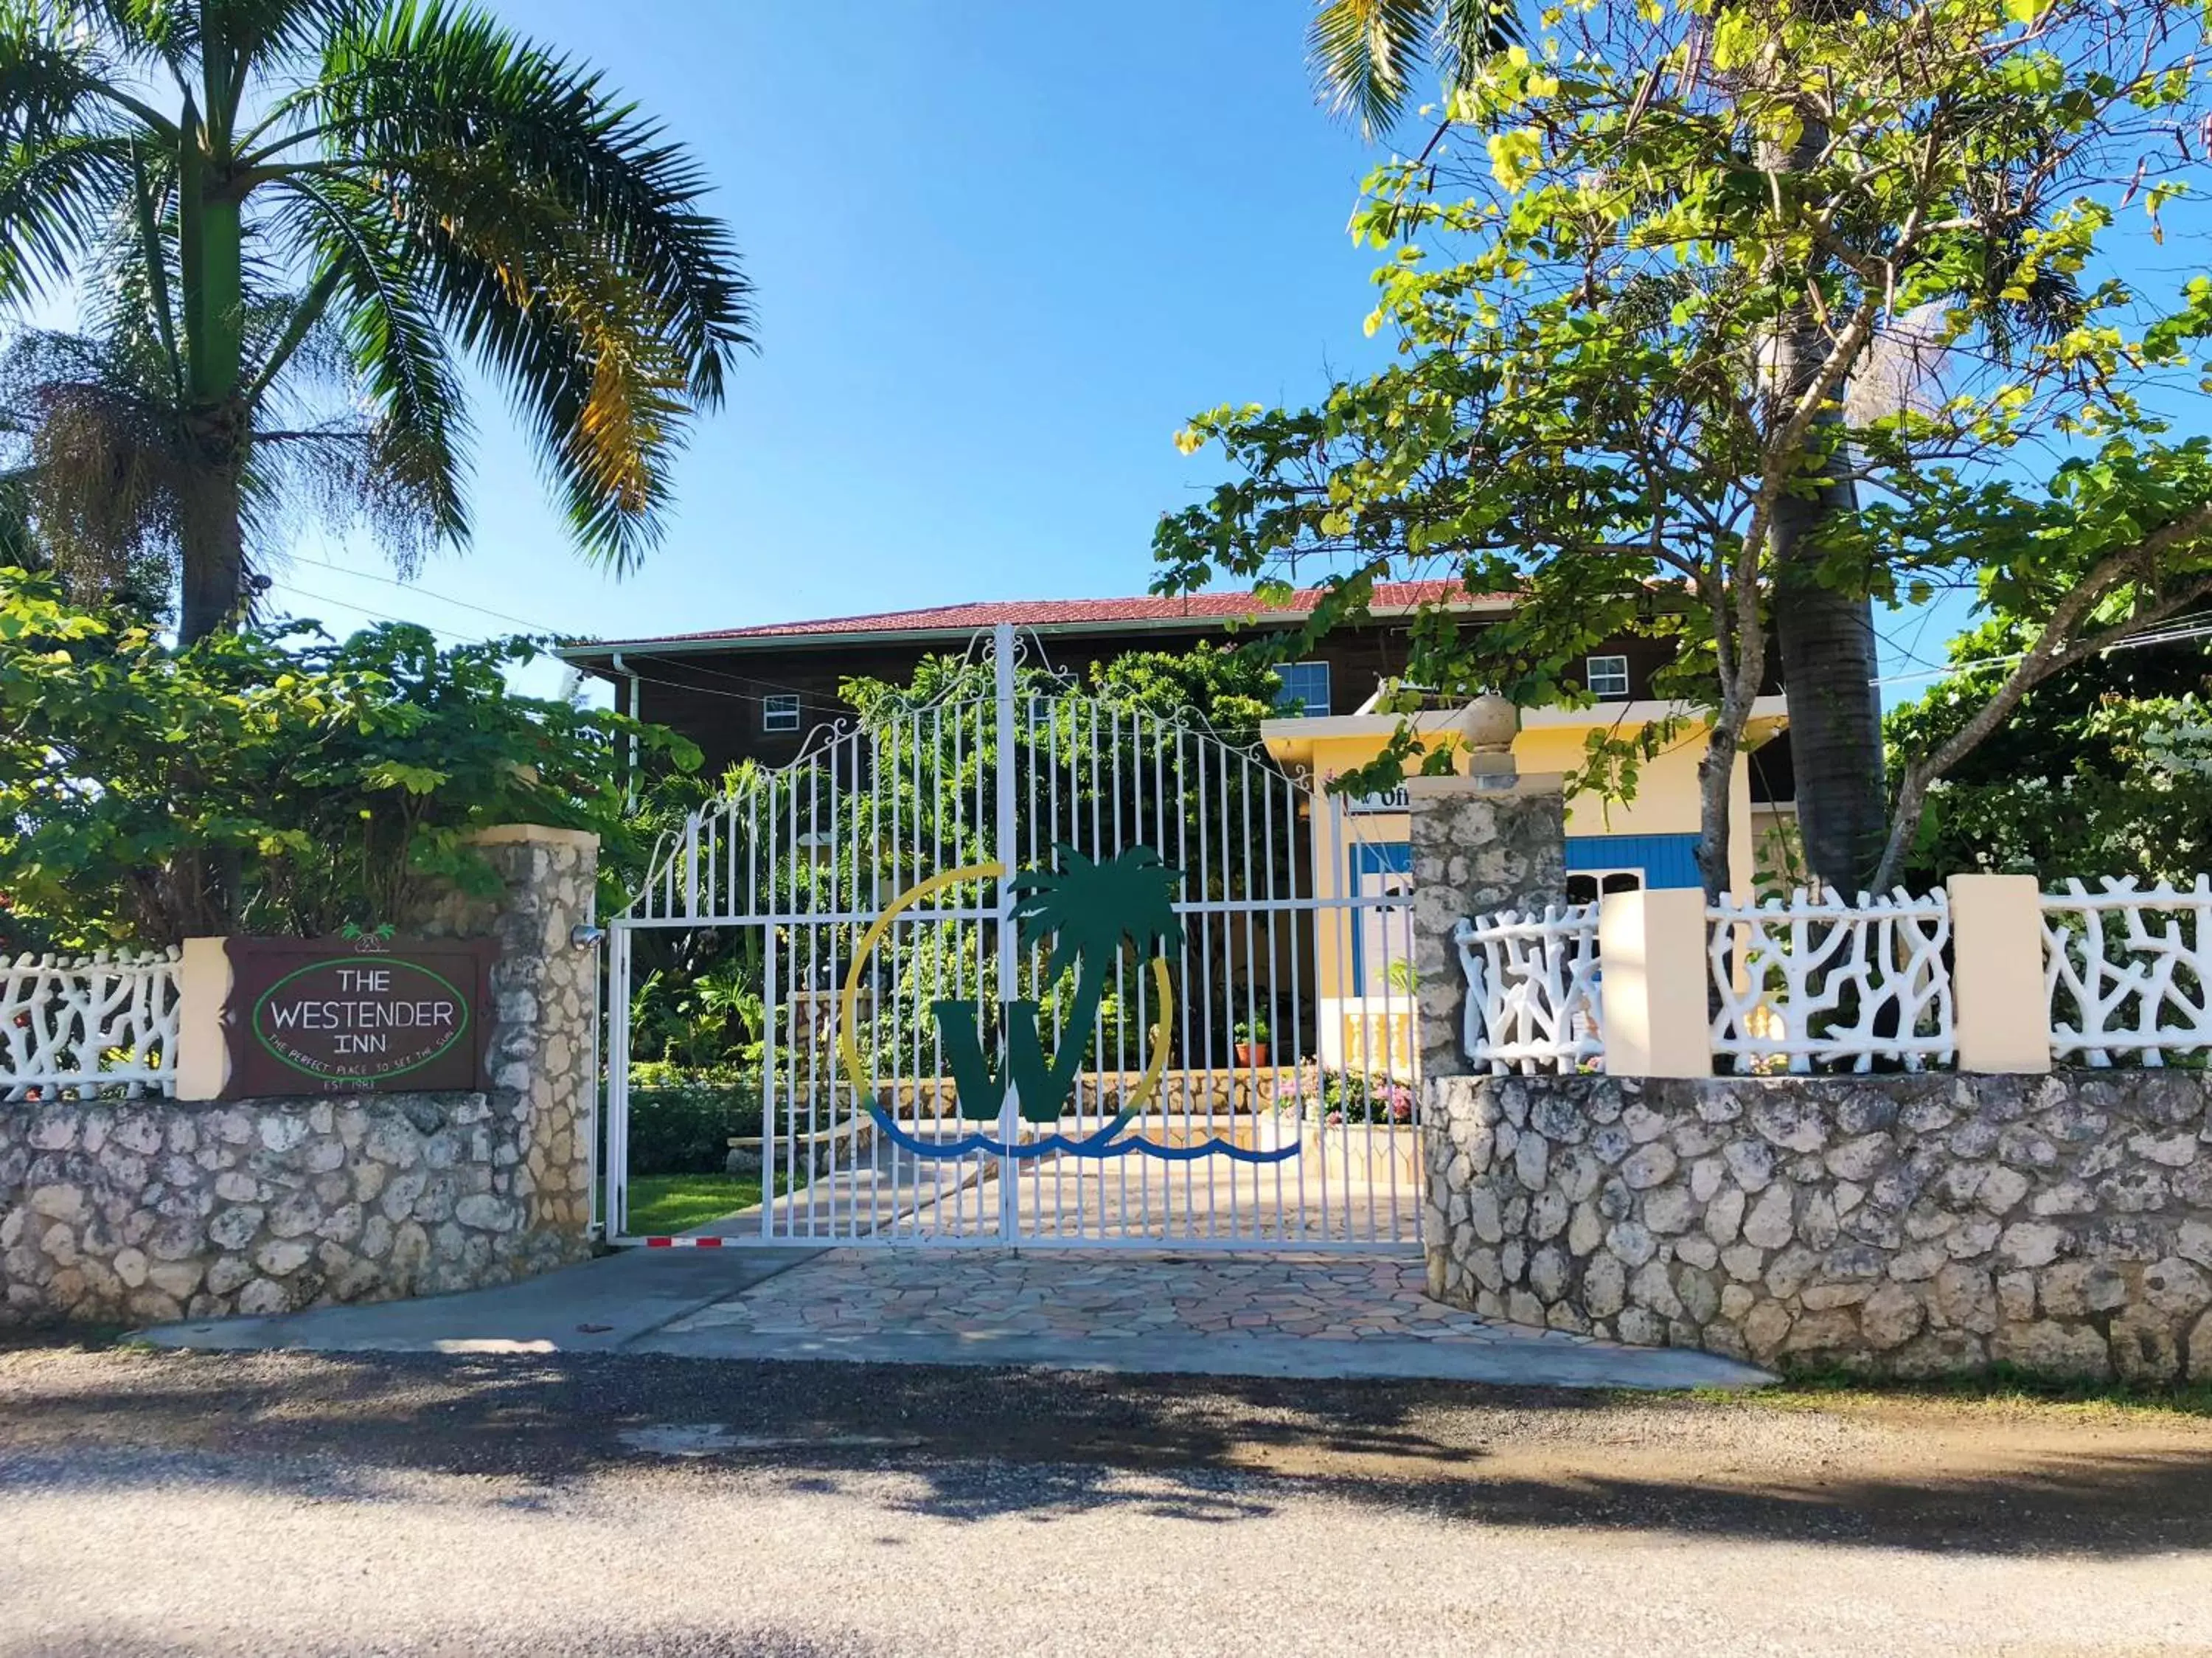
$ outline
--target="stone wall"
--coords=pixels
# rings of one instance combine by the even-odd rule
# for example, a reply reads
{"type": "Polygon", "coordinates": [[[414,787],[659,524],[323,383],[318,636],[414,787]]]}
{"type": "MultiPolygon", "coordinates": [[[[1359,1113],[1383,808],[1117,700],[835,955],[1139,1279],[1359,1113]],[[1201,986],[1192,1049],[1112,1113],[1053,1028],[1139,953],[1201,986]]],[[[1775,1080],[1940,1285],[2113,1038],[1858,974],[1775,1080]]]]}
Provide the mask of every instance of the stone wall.
{"type": "Polygon", "coordinates": [[[586,1249],[580,1227],[549,1226],[529,1164],[539,1146],[526,1094],[353,1094],[210,1105],[166,1101],[28,1104],[0,1111],[0,1264],[7,1284],[0,1325],[67,1319],[133,1323],[292,1310],[310,1305],[440,1292],[501,1283],[579,1258],[586,1249]]]}
{"type": "Polygon", "coordinates": [[[1945,1075],[1771,1078],[1443,1077],[1427,1085],[1430,1293],[1491,1317],[1642,1344],[1690,1345],[1786,1368],[1830,1365],[1903,1376],[1960,1371],[2003,1362],[2040,1372],[2153,1381],[2212,1379],[2212,1084],[2202,1073],[2149,1070],[2019,1076],[1945,1075]]]}
{"type": "Polygon", "coordinates": [[[532,826],[502,826],[481,833],[475,843],[501,877],[502,893],[483,899],[453,895],[413,922],[411,930],[426,936],[494,937],[501,949],[490,977],[495,1015],[490,1039],[495,1102],[526,1104],[524,1150],[531,1226],[581,1238],[589,1224],[592,1156],[589,1126],[594,1088],[592,1033],[596,994],[594,952],[572,943],[572,929],[593,921],[596,906],[598,838],[586,832],[532,826]]]}
{"type": "Polygon", "coordinates": [[[594,916],[597,842],[589,833],[532,826],[500,826],[477,838],[501,885],[491,895],[448,897],[400,926],[428,936],[493,936],[501,948],[492,973],[489,1093],[328,1094],[224,1103],[158,1100],[87,1103],[33,1102],[0,1108],[0,1325],[65,1318],[133,1322],[287,1311],[315,1304],[454,1290],[508,1281],[588,1253],[594,953],[571,942],[571,929],[594,916]]]}

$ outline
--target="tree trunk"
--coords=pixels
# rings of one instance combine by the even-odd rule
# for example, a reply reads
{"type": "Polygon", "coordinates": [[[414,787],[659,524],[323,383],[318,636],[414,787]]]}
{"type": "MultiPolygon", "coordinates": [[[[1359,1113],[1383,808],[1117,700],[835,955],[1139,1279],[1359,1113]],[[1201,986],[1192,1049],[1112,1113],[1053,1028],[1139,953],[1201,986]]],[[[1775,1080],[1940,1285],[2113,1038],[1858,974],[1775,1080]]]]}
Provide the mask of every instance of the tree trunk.
{"type": "Polygon", "coordinates": [[[252,412],[243,401],[242,213],[219,169],[210,168],[188,120],[180,153],[179,244],[185,327],[185,350],[190,401],[185,426],[191,461],[182,513],[179,643],[185,646],[234,624],[243,594],[244,566],[240,489],[251,437],[252,412]]]}
{"type": "Polygon", "coordinates": [[[1709,734],[1706,751],[1698,765],[1700,799],[1700,829],[1695,857],[1708,903],[1717,902],[1731,887],[1731,789],[1739,743],[1721,717],[1709,734]]]}
{"type": "Polygon", "coordinates": [[[240,509],[240,468],[236,460],[220,452],[228,445],[203,445],[204,460],[188,489],[181,523],[181,584],[179,642],[185,647],[232,625],[241,605],[245,576],[240,509]]]}
{"type": "Polygon", "coordinates": [[[1829,483],[1814,500],[1796,498],[1777,504],[1774,622],[1786,692],[1799,826],[1808,864],[1823,883],[1842,895],[1853,896],[1873,877],[1887,835],[1876,643],[1870,600],[1863,594],[1823,582],[1816,570],[1819,555],[1810,546],[1825,518],[1855,509],[1848,484],[1829,483]]]}
{"type": "MultiPolygon", "coordinates": [[[[1774,588],[1773,622],[1787,699],[1799,826],[1808,866],[1822,882],[1842,895],[1855,895],[1872,876],[1886,840],[1887,820],[1875,639],[1870,601],[1862,584],[1835,585],[1821,578],[1820,532],[1826,523],[1856,510],[1846,455],[1839,445],[1817,467],[1790,466],[1799,489],[1813,485],[1810,494],[1790,493],[1775,501],[1770,534],[1774,588]]],[[[1778,327],[1769,388],[1778,424],[1819,384],[1832,347],[1819,315],[1801,301],[1778,327]]],[[[1829,142],[1826,129],[1811,119],[1786,156],[1768,156],[1768,163],[1784,174],[1810,167],[1829,142]]],[[[1805,435],[1806,460],[1832,441],[1842,419],[1838,407],[1823,411],[1805,435]]],[[[1744,671],[1759,677],[1764,664],[1746,663],[1744,671]]]]}

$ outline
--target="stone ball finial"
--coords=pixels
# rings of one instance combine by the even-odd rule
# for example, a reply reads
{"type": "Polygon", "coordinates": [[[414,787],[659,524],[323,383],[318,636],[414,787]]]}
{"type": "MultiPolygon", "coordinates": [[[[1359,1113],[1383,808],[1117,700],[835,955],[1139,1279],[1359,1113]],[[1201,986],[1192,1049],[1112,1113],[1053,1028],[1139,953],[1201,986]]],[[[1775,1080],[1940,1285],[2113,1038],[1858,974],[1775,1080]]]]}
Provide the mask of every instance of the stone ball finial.
{"type": "Polygon", "coordinates": [[[1509,699],[1495,692],[1486,692],[1468,704],[1461,716],[1461,730],[1470,750],[1477,753],[1497,753],[1509,752],[1519,728],[1519,710],[1509,699]]]}

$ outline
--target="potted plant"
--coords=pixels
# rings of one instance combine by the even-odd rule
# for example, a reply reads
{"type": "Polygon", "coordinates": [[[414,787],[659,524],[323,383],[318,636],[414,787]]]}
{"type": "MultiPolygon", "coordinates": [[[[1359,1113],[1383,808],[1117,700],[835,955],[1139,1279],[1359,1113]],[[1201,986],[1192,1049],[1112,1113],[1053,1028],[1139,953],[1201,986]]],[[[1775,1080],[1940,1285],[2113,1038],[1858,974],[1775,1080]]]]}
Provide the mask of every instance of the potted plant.
{"type": "Polygon", "coordinates": [[[1264,1019],[1256,1018],[1237,1023],[1234,1026],[1235,1058],[1237,1064],[1248,1066],[1266,1065],[1269,1058],[1269,1028],[1264,1019]]]}

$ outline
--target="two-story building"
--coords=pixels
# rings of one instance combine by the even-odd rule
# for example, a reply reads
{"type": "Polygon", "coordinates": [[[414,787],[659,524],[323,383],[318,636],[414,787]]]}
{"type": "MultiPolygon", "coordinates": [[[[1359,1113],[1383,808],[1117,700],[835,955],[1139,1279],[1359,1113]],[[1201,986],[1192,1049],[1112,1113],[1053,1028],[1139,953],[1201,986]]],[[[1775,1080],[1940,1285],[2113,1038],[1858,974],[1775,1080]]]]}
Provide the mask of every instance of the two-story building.
{"type": "MultiPolygon", "coordinates": [[[[853,713],[838,692],[843,680],[860,676],[902,684],[926,656],[965,649],[978,634],[1007,623],[1034,638],[1047,661],[1076,673],[1123,653],[1186,649],[1300,626],[1320,596],[1310,589],[1270,605],[1245,592],[1104,599],[992,601],[576,644],[561,653],[585,672],[611,682],[623,711],[678,729],[700,747],[711,771],[746,758],[775,766],[795,759],[815,728],[853,713]]],[[[1420,606],[1443,604],[1475,625],[1510,610],[1510,596],[1464,594],[1443,582],[1379,586],[1368,619],[1334,629],[1306,655],[1279,667],[1281,714],[1262,728],[1268,753],[1322,783],[1374,758],[1398,722],[1376,705],[1404,672],[1410,619],[1420,606]]],[[[1571,898],[1626,886],[1696,887],[1702,739],[1692,728],[1643,768],[1634,799],[1622,802],[1583,795],[1569,807],[1571,898]]],[[[1583,667],[1593,707],[1524,710],[1514,755],[1522,772],[1564,772],[1579,764],[1588,735],[1600,728],[1624,730],[1666,718],[1670,710],[1650,695],[1650,678],[1668,659],[1666,642],[1626,636],[1595,649],[1583,667]]],[[[1755,846],[1793,814],[1784,702],[1778,683],[1759,701],[1733,789],[1735,888],[1749,891],[1755,846]]],[[[1406,868],[1406,815],[1391,798],[1352,802],[1358,846],[1315,845],[1316,891],[1390,881],[1406,868]]],[[[1441,736],[1456,713],[1443,710],[1415,717],[1441,736]]]]}

